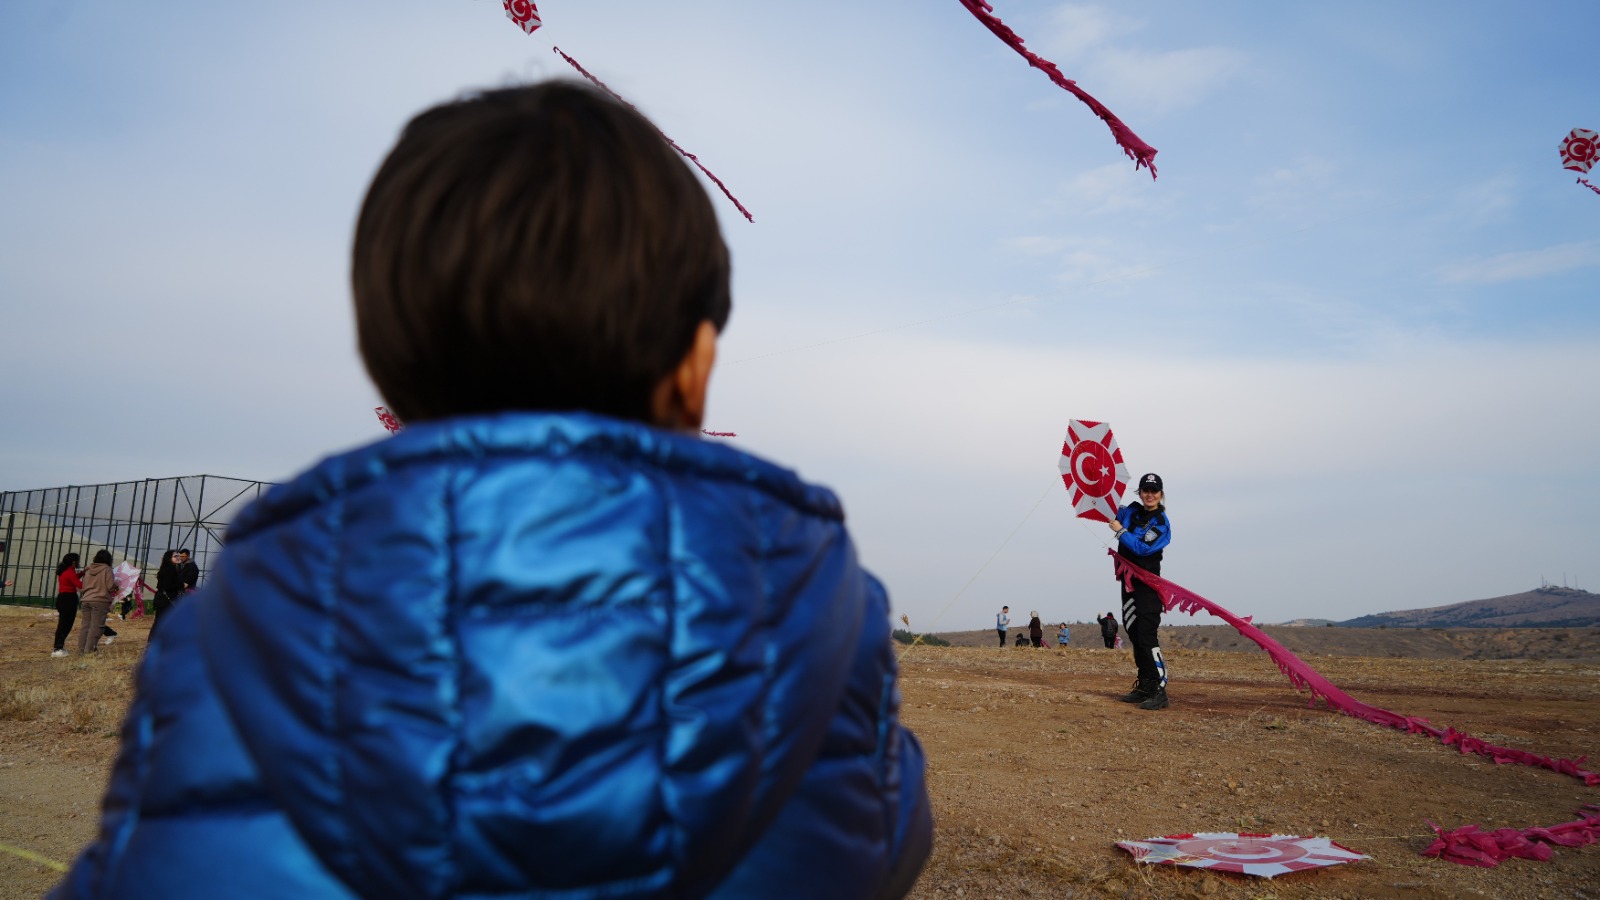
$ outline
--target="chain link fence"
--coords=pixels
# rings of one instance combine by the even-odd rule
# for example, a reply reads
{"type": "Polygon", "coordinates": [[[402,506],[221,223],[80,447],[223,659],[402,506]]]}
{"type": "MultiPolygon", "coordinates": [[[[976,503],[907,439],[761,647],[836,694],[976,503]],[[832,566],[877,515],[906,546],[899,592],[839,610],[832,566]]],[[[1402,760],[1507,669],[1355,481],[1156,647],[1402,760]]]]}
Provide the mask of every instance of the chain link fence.
{"type": "Polygon", "coordinates": [[[85,566],[99,549],[108,549],[117,563],[127,561],[143,570],[145,582],[152,583],[163,554],[168,550],[189,549],[204,581],[222,546],[225,529],[239,511],[273,484],[208,474],[112,483],[0,492],[0,602],[49,605],[56,595],[55,567],[67,553],[77,552],[85,566]]]}

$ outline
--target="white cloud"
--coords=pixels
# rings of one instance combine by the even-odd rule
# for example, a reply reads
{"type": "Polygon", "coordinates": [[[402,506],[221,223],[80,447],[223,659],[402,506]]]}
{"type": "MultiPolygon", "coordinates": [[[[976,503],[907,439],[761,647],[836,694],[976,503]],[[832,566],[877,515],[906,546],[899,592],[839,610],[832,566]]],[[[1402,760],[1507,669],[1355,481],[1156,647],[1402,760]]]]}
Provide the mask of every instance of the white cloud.
{"type": "Polygon", "coordinates": [[[1288,160],[1257,176],[1253,181],[1248,198],[1251,207],[1267,216],[1304,222],[1312,210],[1322,215],[1332,207],[1331,201],[1343,195],[1348,196],[1351,189],[1342,185],[1340,167],[1327,158],[1311,154],[1303,154],[1288,160]]]}
{"type": "Polygon", "coordinates": [[[1041,53],[1065,68],[1066,74],[1113,109],[1138,106],[1157,115],[1195,106],[1237,76],[1244,68],[1246,56],[1236,49],[1214,46],[1156,50],[1128,46],[1126,39],[1147,28],[1147,20],[1095,5],[1064,5],[1054,13],[1050,29],[1037,43],[1041,53]]]}
{"type": "Polygon", "coordinates": [[[1038,41],[1046,55],[1060,63],[1067,63],[1099,49],[1111,40],[1131,34],[1145,26],[1143,20],[1116,13],[1099,6],[1081,5],[1066,5],[1059,8],[1052,17],[1051,29],[1038,41]]]}
{"type": "Polygon", "coordinates": [[[1536,250],[1507,252],[1484,258],[1464,261],[1440,269],[1440,278],[1447,283],[1493,284],[1514,281],[1538,279],[1582,268],[1600,266],[1600,239],[1558,245],[1536,250]]]}
{"type": "Polygon", "coordinates": [[[1504,214],[1516,206],[1518,195],[1523,189],[1515,176],[1503,174],[1466,185],[1457,192],[1454,205],[1447,213],[1457,223],[1483,224],[1504,219],[1504,214]]]}
{"type": "Polygon", "coordinates": [[[1128,212],[1147,208],[1151,203],[1152,194],[1148,174],[1129,165],[1123,160],[1114,163],[1082,171],[1061,185],[1059,189],[1059,196],[1065,209],[1075,215],[1128,212]]]}
{"type": "Polygon", "coordinates": [[[1093,70],[1098,83],[1094,92],[1112,106],[1111,99],[1160,114],[1197,106],[1233,79],[1243,70],[1246,58],[1242,53],[1226,47],[1199,47],[1161,52],[1130,50],[1108,50],[1094,63],[1093,70]]]}

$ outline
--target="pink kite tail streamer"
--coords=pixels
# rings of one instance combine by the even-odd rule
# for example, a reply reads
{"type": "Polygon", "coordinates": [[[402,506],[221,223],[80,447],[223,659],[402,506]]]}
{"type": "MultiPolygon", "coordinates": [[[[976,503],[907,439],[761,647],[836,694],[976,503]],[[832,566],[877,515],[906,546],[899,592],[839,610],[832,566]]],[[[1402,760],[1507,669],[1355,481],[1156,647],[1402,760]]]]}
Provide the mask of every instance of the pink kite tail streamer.
{"type": "Polygon", "coordinates": [[[1309,690],[1313,707],[1319,697],[1330,707],[1355,718],[1414,734],[1426,734],[1464,753],[1474,753],[1491,759],[1498,764],[1514,763],[1547,769],[1582,780],[1588,786],[1600,785],[1600,774],[1580,768],[1584,760],[1554,759],[1515,749],[1496,746],[1452,728],[1436,728],[1420,718],[1404,716],[1357,701],[1335,686],[1298,657],[1248,621],[1175,583],[1138,568],[1111,550],[1107,551],[1113,558],[1116,577],[1130,590],[1134,578],[1155,589],[1166,611],[1177,609],[1192,615],[1200,609],[1231,624],[1239,633],[1265,650],[1297,690],[1309,690]]]}
{"type": "MultiPolygon", "coordinates": [[[[721,180],[701,163],[695,155],[687,151],[658,129],[658,133],[676,150],[706,175],[737,208],[749,222],[753,222],[753,216],[729,190],[721,180]]],[[[551,48],[588,80],[615,99],[637,112],[636,108],[584,68],[576,60],[556,47],[551,48]]]]}
{"type": "Polygon", "coordinates": [[[1105,106],[1064,76],[1055,64],[1029,51],[1021,38],[993,14],[991,5],[985,0],[960,0],[963,6],[976,17],[993,33],[1027,60],[1031,66],[1040,70],[1055,84],[1073,94],[1108,125],[1116,142],[1135,163],[1137,168],[1148,167],[1154,180],[1156,176],[1154,158],[1158,151],[1139,138],[1133,131],[1105,106]]]}
{"type": "Polygon", "coordinates": [[[1590,182],[1584,178],[1580,177],[1576,179],[1578,183],[1583,185],[1598,194],[1600,194],[1600,188],[1590,182]]]}
{"type": "Polygon", "coordinates": [[[729,432],[711,431],[702,429],[702,433],[715,437],[735,437],[738,435],[733,432],[729,432]]]}
{"type": "Polygon", "coordinates": [[[400,432],[403,428],[403,424],[386,407],[381,406],[374,408],[380,422],[391,434],[400,432]]]}
{"type": "Polygon", "coordinates": [[[1551,846],[1577,847],[1600,842],[1600,807],[1589,805],[1579,811],[1582,819],[1547,827],[1531,827],[1523,829],[1503,828],[1485,834],[1477,824],[1446,831],[1431,821],[1426,822],[1438,837],[1422,854],[1465,865],[1484,867],[1493,867],[1510,858],[1522,858],[1545,861],[1552,856],[1551,846]]]}

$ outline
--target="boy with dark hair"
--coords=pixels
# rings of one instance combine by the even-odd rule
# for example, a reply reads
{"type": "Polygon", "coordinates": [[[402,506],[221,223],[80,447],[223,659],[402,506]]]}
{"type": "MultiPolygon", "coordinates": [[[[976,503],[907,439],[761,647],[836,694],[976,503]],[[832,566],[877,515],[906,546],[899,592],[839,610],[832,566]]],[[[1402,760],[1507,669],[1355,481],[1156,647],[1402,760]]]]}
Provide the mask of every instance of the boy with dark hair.
{"type": "Polygon", "coordinates": [[[196,897],[243,890],[256,897],[524,895],[583,897],[901,896],[910,890],[932,844],[921,747],[900,724],[885,590],[858,565],[836,497],[761,459],[698,438],[718,334],[729,314],[727,252],[705,191],[650,123],[631,109],[581,85],[549,83],[477,94],[418,115],[375,176],[357,225],[352,277],[361,354],[387,403],[408,422],[403,434],[323,462],[241,513],[198,601],[180,605],[147,653],[97,839],[64,880],[61,896],[196,897]]]}

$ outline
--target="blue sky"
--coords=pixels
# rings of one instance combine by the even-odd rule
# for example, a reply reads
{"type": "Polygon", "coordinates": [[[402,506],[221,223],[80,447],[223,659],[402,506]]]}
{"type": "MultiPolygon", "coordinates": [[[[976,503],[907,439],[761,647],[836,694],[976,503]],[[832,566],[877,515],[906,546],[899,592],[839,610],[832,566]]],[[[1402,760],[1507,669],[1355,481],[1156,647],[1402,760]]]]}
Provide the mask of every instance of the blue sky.
{"type": "Polygon", "coordinates": [[[1600,363],[1600,200],[1558,167],[1556,145],[1573,126],[1600,128],[1591,59],[1600,8],[1591,3],[1431,3],[1099,5],[1000,0],[996,14],[1160,150],[1158,181],[1134,169],[1091,113],[994,38],[954,0],[787,4],[545,0],[545,29],[525,37],[490,0],[119,4],[86,0],[0,7],[0,298],[8,375],[0,380],[0,490],[205,472],[280,481],[326,454],[378,438],[376,396],[355,356],[345,270],[351,226],[367,180],[408,116],[467,89],[573,74],[549,48],[559,44],[707,164],[756,215],[752,225],[716,195],[735,263],[735,310],[713,386],[711,427],[841,492],[863,556],[919,630],[983,628],[998,605],[1083,620],[1115,604],[1102,528],[1074,521],[1054,463],[1069,418],[1110,420],[1133,469],[1164,474],[1176,527],[1167,575],[1257,621],[1356,615],[1516,593],[1548,579],[1596,587],[1600,363]]]}

